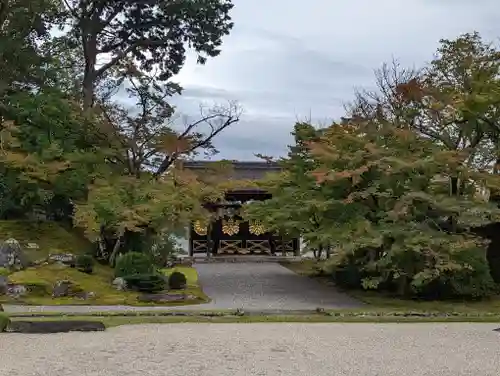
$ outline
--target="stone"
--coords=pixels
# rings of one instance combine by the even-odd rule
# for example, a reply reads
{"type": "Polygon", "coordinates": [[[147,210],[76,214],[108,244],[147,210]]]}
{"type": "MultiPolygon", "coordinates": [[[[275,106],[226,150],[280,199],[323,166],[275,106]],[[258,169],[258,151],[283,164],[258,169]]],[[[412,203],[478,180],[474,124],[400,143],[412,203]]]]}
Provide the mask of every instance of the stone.
{"type": "Polygon", "coordinates": [[[182,259],[182,260],[180,264],[184,266],[191,267],[192,267],[193,263],[193,260],[189,258],[186,258],[182,259]]]}
{"type": "Polygon", "coordinates": [[[16,299],[21,297],[27,294],[28,293],[28,289],[23,285],[17,284],[8,284],[6,293],[9,297],[16,298],[16,299]]]}
{"type": "Polygon", "coordinates": [[[156,303],[176,302],[180,302],[188,300],[195,300],[198,298],[195,296],[190,294],[168,293],[160,293],[158,294],[142,294],[137,297],[139,302],[156,303]]]}
{"type": "Polygon", "coordinates": [[[245,314],[244,310],[242,308],[238,308],[235,313],[236,316],[244,316],[245,314]]]}
{"type": "Polygon", "coordinates": [[[115,289],[119,291],[126,291],[127,289],[127,284],[123,277],[118,277],[113,280],[112,284],[115,289]]]}
{"type": "Polygon", "coordinates": [[[60,280],[62,281],[57,281],[53,288],[52,295],[53,298],[72,296],[74,296],[79,293],[82,293],[83,291],[75,285],[72,281],[66,280],[60,280]]]}
{"type": "Polygon", "coordinates": [[[0,276],[0,295],[3,295],[7,293],[8,284],[8,280],[6,276],[0,276]]]}
{"type": "Polygon", "coordinates": [[[36,243],[27,243],[26,247],[27,249],[36,250],[40,248],[38,244],[36,243]]]}
{"type": "Polygon", "coordinates": [[[66,265],[71,265],[75,263],[76,261],[76,256],[73,254],[69,253],[66,253],[62,254],[53,254],[49,255],[48,260],[52,262],[58,262],[62,263],[66,265]]]}
{"type": "Polygon", "coordinates": [[[47,259],[40,259],[36,260],[32,262],[32,266],[38,266],[46,264],[48,264],[47,259]]]}
{"type": "Polygon", "coordinates": [[[82,291],[84,292],[79,292],[74,294],[74,297],[78,299],[85,300],[86,300],[90,299],[95,298],[96,295],[95,292],[86,292],[82,291]]]}
{"type": "Polygon", "coordinates": [[[52,266],[53,268],[61,270],[62,269],[66,269],[70,267],[71,266],[60,261],[56,261],[56,262],[52,264],[52,266]]]}
{"type": "Polygon", "coordinates": [[[94,321],[78,321],[74,320],[66,321],[23,321],[17,320],[10,323],[7,329],[8,332],[23,333],[62,333],[76,331],[86,332],[91,331],[104,331],[105,327],[102,322],[94,321]]]}
{"type": "Polygon", "coordinates": [[[19,270],[24,268],[27,264],[27,260],[25,256],[22,248],[19,242],[15,239],[12,238],[7,240],[0,245],[0,267],[10,268],[19,270]]]}

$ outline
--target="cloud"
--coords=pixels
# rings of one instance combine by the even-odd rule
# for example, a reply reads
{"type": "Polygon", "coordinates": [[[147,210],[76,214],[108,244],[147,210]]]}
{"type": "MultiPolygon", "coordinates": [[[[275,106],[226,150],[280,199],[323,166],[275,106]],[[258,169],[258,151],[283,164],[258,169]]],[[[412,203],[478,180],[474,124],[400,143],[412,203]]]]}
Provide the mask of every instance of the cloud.
{"type": "Polygon", "coordinates": [[[343,104],[351,99],[354,87],[370,87],[374,83],[373,70],[395,57],[404,65],[419,66],[430,60],[441,38],[454,38],[462,33],[478,30],[489,40],[500,36],[500,26],[497,21],[500,11],[496,0],[405,0],[393,0],[336,2],[329,0],[310,0],[305,4],[298,0],[236,0],[233,15],[235,26],[230,36],[225,39],[220,56],[210,60],[204,66],[196,65],[194,59],[190,57],[177,79],[185,89],[183,96],[176,98],[175,103],[182,113],[196,117],[200,101],[207,104],[237,99],[245,111],[240,123],[223,133],[216,142],[221,158],[250,159],[255,152],[271,155],[282,155],[291,141],[290,133],[296,120],[310,118],[314,121],[328,122],[343,115],[343,104]]]}

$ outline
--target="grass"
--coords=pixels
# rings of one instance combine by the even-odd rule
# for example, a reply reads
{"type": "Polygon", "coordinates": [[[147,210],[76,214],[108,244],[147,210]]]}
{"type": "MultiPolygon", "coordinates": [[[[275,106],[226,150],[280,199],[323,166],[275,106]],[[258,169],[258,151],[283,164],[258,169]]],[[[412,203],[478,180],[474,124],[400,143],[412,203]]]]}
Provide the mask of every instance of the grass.
{"type": "MultiPolygon", "coordinates": [[[[135,292],[122,292],[115,290],[111,283],[114,277],[114,270],[107,266],[99,264],[94,265],[94,272],[90,275],[68,267],[62,267],[55,264],[28,268],[24,270],[12,273],[8,277],[11,283],[36,286],[38,293],[34,293],[17,300],[6,296],[0,296],[0,303],[10,303],[32,305],[123,305],[144,306],[155,305],[151,303],[144,303],[137,300],[139,294],[135,292]],[[56,298],[51,298],[51,292],[55,283],[61,280],[70,280],[85,292],[94,292],[96,296],[85,300],[70,297],[56,298]]],[[[91,244],[74,231],[70,231],[54,222],[46,221],[41,222],[33,221],[12,221],[0,220],[0,241],[15,237],[24,247],[25,254],[30,261],[35,261],[45,259],[51,254],[70,253],[77,255],[87,253],[91,248],[91,244]],[[28,243],[35,243],[40,247],[37,249],[31,249],[27,247],[28,243]]],[[[187,288],[178,292],[195,296],[197,298],[181,302],[172,302],[161,304],[166,306],[196,304],[208,302],[209,298],[204,294],[198,283],[198,277],[195,269],[187,267],[180,267],[170,270],[166,269],[162,271],[167,275],[176,269],[186,275],[188,284],[187,288]]]]}
{"type": "MultiPolygon", "coordinates": [[[[358,311],[389,312],[415,311],[413,312],[439,312],[472,313],[496,313],[500,315],[500,296],[490,297],[492,298],[479,301],[424,301],[408,299],[403,299],[373,291],[351,290],[345,292],[369,306],[358,311]]],[[[305,260],[300,262],[283,263],[283,265],[298,274],[315,279],[324,284],[334,287],[334,283],[329,277],[318,275],[318,268],[321,264],[314,260],[305,260]]]]}
{"type": "Polygon", "coordinates": [[[91,247],[90,243],[81,236],[69,231],[55,222],[46,221],[42,222],[32,221],[16,221],[0,220],[0,240],[3,241],[12,238],[16,239],[24,246],[30,243],[35,243],[40,247],[37,249],[25,249],[26,256],[33,261],[45,258],[50,254],[61,253],[68,253],[79,254],[87,252],[91,247]]]}
{"type": "Polygon", "coordinates": [[[93,274],[87,274],[70,267],[62,267],[56,264],[36,267],[33,267],[13,273],[8,277],[10,282],[18,284],[44,286],[46,290],[46,294],[30,294],[18,300],[10,299],[3,297],[3,302],[33,305],[101,305],[130,304],[137,303],[137,293],[125,292],[120,292],[114,289],[111,283],[113,276],[113,269],[99,264],[95,265],[93,274]],[[97,296],[84,300],[71,297],[52,298],[50,294],[55,283],[61,280],[67,280],[71,281],[84,291],[89,292],[94,292],[97,296]]]}
{"type": "MultiPolygon", "coordinates": [[[[68,267],[62,267],[56,264],[29,268],[14,273],[9,276],[9,280],[13,283],[19,284],[40,286],[45,289],[46,294],[30,294],[18,300],[4,296],[0,297],[0,303],[10,303],[32,305],[118,305],[144,306],[159,305],[172,306],[198,304],[210,301],[198,284],[198,277],[195,269],[186,267],[176,269],[186,274],[188,281],[187,289],[178,292],[195,296],[197,298],[180,302],[152,303],[138,302],[139,292],[122,292],[115,290],[111,283],[113,279],[113,268],[98,264],[94,265],[94,272],[90,275],[68,267]],[[50,293],[55,283],[61,280],[70,280],[85,292],[94,292],[96,296],[85,300],[72,297],[52,298],[50,293]]],[[[169,275],[173,270],[167,270],[163,272],[169,275]]]]}
{"type": "MultiPolygon", "coordinates": [[[[60,316],[56,320],[73,320],[96,321],[102,322],[108,328],[123,325],[148,324],[200,323],[288,323],[379,323],[412,323],[435,322],[469,322],[500,323],[500,316],[471,317],[466,319],[462,317],[430,317],[426,318],[416,317],[376,316],[339,316],[317,315],[312,314],[310,315],[266,315],[244,316],[204,316],[200,315],[180,316],[100,316],[90,315],[74,316],[60,316]]],[[[28,321],[54,321],[54,317],[30,317],[28,321]]],[[[27,318],[11,318],[11,321],[21,321],[27,318]]]]}
{"type": "Polygon", "coordinates": [[[181,292],[190,295],[196,296],[198,298],[194,304],[205,303],[210,301],[210,299],[203,291],[198,281],[198,274],[195,268],[191,267],[182,266],[178,266],[173,268],[162,269],[162,272],[167,276],[174,272],[179,272],[183,273],[186,277],[187,285],[185,289],[179,291],[181,292]]]}

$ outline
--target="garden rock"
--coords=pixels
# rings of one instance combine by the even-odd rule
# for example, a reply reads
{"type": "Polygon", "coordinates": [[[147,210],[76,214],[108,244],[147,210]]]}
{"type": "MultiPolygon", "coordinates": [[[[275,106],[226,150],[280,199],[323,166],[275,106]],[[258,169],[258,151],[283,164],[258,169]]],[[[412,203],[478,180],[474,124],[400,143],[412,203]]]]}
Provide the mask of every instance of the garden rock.
{"type": "Polygon", "coordinates": [[[26,248],[29,249],[34,250],[38,250],[40,248],[38,244],[36,243],[27,243],[26,248]]]}
{"type": "Polygon", "coordinates": [[[189,294],[185,294],[162,293],[158,294],[142,294],[137,298],[139,302],[152,303],[180,302],[188,300],[196,300],[197,298],[196,296],[189,294]]]}
{"type": "Polygon", "coordinates": [[[11,268],[20,270],[27,266],[27,260],[20,244],[16,239],[11,238],[7,240],[0,245],[0,267],[11,268]]]}
{"type": "Polygon", "coordinates": [[[61,270],[62,269],[66,269],[70,267],[71,266],[60,261],[58,261],[53,264],[52,265],[53,268],[61,270]]]}
{"type": "Polygon", "coordinates": [[[112,284],[115,289],[119,291],[123,291],[127,290],[127,284],[124,278],[120,277],[118,277],[113,280],[112,284]]]}
{"type": "Polygon", "coordinates": [[[62,281],[57,281],[53,288],[52,295],[53,298],[72,296],[73,296],[78,293],[83,292],[81,291],[76,291],[78,290],[73,282],[72,282],[68,280],[60,280],[62,281]]]}
{"type": "Polygon", "coordinates": [[[185,258],[181,260],[180,265],[188,267],[192,267],[193,265],[193,260],[190,258],[185,258]]]}
{"type": "Polygon", "coordinates": [[[7,329],[8,332],[23,333],[59,333],[77,331],[87,332],[88,331],[104,331],[105,327],[102,322],[94,321],[57,321],[12,321],[9,325],[7,329]]]}
{"type": "Polygon", "coordinates": [[[23,285],[15,284],[8,284],[6,293],[9,297],[16,298],[16,299],[21,297],[27,294],[28,293],[28,289],[23,285]]]}
{"type": "Polygon", "coordinates": [[[66,254],[50,254],[48,260],[52,262],[59,262],[66,265],[74,265],[76,261],[76,257],[74,254],[68,253],[64,253],[66,254]]]}
{"type": "Polygon", "coordinates": [[[95,292],[79,292],[74,294],[74,297],[82,300],[86,300],[94,298],[96,296],[95,292]]]}
{"type": "Polygon", "coordinates": [[[8,280],[6,276],[0,276],[0,295],[2,295],[6,294],[8,286],[8,280]]]}

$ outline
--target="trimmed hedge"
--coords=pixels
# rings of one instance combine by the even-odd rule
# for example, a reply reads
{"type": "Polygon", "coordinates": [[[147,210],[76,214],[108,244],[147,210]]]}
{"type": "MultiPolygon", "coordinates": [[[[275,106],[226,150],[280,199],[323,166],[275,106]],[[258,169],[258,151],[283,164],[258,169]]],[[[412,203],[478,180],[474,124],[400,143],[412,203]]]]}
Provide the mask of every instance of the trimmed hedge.
{"type": "Polygon", "coordinates": [[[168,281],[170,289],[181,289],[185,288],[187,283],[187,279],[185,275],[183,273],[176,271],[174,271],[169,277],[168,281]]]}
{"type": "Polygon", "coordinates": [[[78,270],[85,273],[90,274],[92,274],[93,270],[94,262],[92,256],[85,254],[81,255],[78,255],[76,259],[75,265],[77,269],[78,270]]]}
{"type": "Polygon", "coordinates": [[[164,290],[166,287],[166,283],[165,279],[162,275],[154,274],[135,274],[131,275],[122,277],[126,282],[128,288],[136,291],[152,293],[158,292],[164,290]]]}
{"type": "Polygon", "coordinates": [[[130,276],[138,274],[153,274],[155,269],[153,264],[150,258],[146,255],[141,253],[135,252],[130,252],[119,257],[116,263],[115,270],[115,277],[121,277],[130,276]]]}

